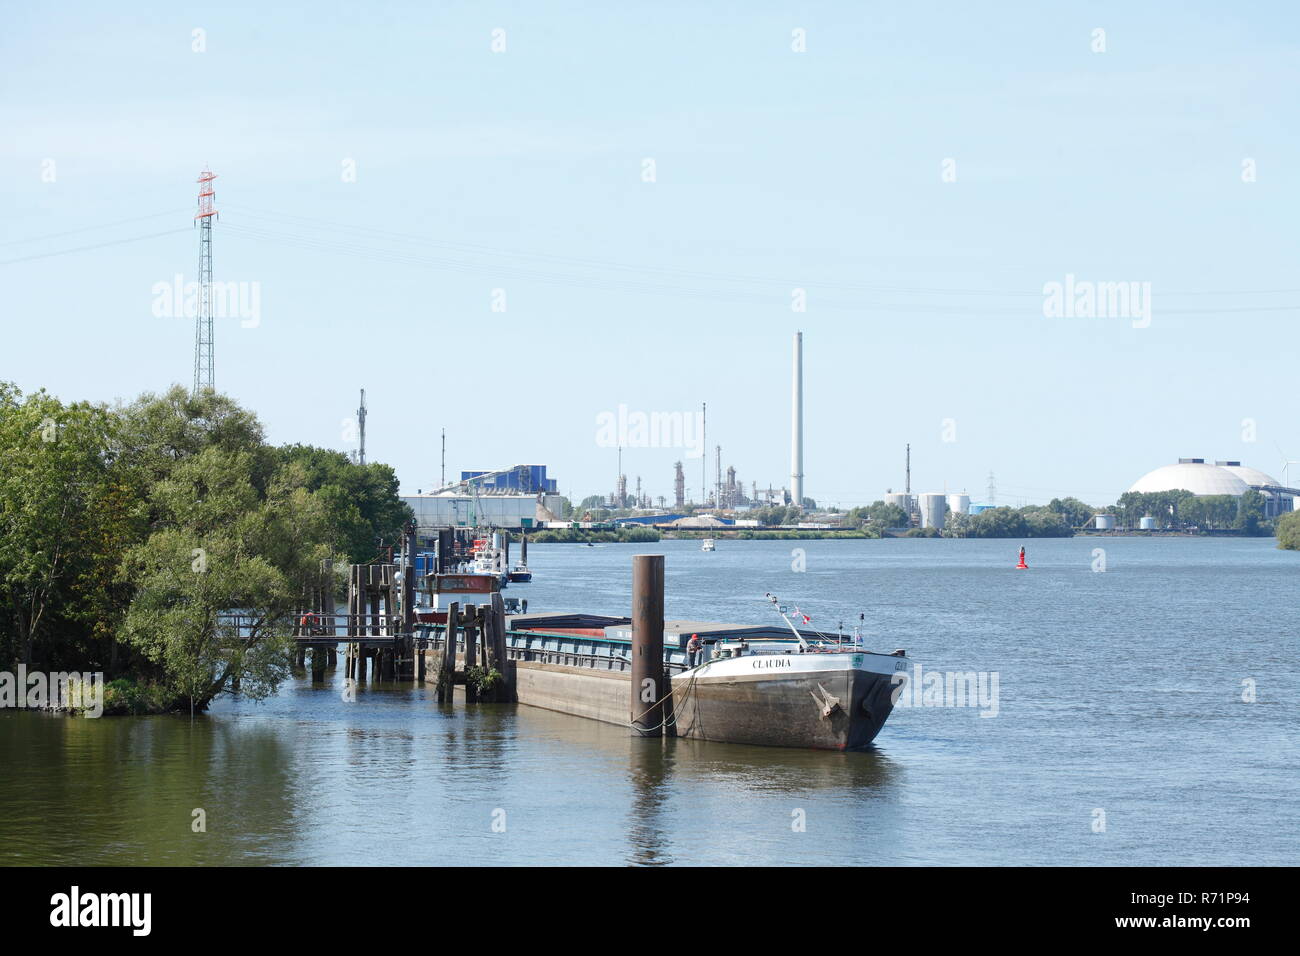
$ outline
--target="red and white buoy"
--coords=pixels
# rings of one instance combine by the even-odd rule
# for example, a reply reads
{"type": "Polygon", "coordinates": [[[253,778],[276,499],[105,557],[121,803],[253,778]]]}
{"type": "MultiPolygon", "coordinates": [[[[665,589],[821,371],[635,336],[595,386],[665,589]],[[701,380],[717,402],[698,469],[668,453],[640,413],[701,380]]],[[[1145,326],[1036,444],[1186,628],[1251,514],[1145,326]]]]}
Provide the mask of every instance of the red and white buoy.
{"type": "Polygon", "coordinates": [[[1022,545],[1019,552],[1019,563],[1016,565],[1016,569],[1028,569],[1028,566],[1026,562],[1026,556],[1025,549],[1022,545]]]}

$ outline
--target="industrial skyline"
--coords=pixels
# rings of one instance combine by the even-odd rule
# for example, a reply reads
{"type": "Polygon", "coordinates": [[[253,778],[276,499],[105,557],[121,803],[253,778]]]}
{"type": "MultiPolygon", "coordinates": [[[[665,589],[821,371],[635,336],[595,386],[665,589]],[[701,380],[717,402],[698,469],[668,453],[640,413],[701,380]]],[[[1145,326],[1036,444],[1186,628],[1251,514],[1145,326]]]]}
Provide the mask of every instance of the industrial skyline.
{"type": "Polygon", "coordinates": [[[130,14],[74,3],[67,21],[42,8],[9,24],[0,51],[21,100],[8,104],[12,139],[0,152],[0,197],[6,204],[0,260],[7,295],[9,375],[22,389],[106,403],[191,382],[196,317],[151,313],[151,288],[195,268],[193,172],[208,162],[223,180],[217,278],[260,290],[260,322],[214,315],[215,385],[258,413],[271,439],[355,451],[355,394],[368,389],[367,458],[393,464],[407,491],[433,484],[444,425],[453,468],[545,460],[582,496],[609,493],[613,454],[594,440],[595,416],[623,405],[649,413],[709,411],[703,455],[681,447],[625,448],[624,470],[671,500],[674,461],[683,461],[689,488],[710,486],[717,444],[745,482],[792,484],[788,337],[804,331],[805,494],[823,504],[866,504],[900,482],[897,450],[912,444],[916,488],[980,491],[993,471],[1002,501],[1114,500],[1141,471],[1199,448],[1276,473],[1300,452],[1287,348],[1299,303],[1287,279],[1298,251],[1286,170],[1300,166],[1300,129],[1278,122],[1299,79],[1290,32],[1293,10],[1192,16],[1181,4],[1102,7],[1110,47],[1095,53],[1090,30],[1072,12],[1016,2],[995,12],[958,8],[937,19],[903,7],[870,12],[829,4],[794,24],[682,7],[694,28],[674,29],[671,16],[640,25],[630,46],[622,12],[514,11],[506,52],[491,52],[489,23],[474,9],[410,9],[401,37],[377,22],[310,21],[273,9],[210,10],[203,52],[170,26],[170,8],[148,0],[130,14]],[[443,416],[414,418],[411,376],[363,369],[366,358],[402,356],[427,378],[454,355],[472,380],[443,416]],[[1048,313],[1045,289],[1150,283],[1145,319],[1048,313]],[[583,62],[576,72],[539,70],[539,56],[583,62]],[[1038,79],[1009,88],[999,63],[1038,79]],[[318,97],[343,71],[350,79],[327,104],[318,97]],[[971,67],[971,36],[985,37],[980,68],[971,67]],[[807,30],[806,52],[789,48],[792,27],[807,30]]]}

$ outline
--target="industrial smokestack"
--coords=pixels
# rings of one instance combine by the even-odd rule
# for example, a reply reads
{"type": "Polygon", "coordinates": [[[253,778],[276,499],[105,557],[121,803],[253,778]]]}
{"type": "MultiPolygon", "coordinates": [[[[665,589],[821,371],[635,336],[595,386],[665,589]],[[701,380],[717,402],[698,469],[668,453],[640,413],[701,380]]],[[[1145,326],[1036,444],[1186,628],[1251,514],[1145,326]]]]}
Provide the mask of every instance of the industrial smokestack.
{"type": "Polygon", "coordinates": [[[802,508],[803,494],[803,427],[802,404],[802,332],[796,332],[794,338],[792,400],[792,496],[794,505],[802,508]]]}

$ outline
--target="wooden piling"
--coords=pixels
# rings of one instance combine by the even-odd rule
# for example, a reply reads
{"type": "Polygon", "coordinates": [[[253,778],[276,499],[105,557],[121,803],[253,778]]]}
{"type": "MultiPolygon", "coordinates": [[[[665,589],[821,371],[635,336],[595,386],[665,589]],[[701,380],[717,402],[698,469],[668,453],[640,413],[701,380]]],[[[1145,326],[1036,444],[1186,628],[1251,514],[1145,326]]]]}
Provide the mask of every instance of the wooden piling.
{"type": "Polygon", "coordinates": [[[408,679],[414,676],[413,660],[414,654],[415,606],[416,583],[415,560],[415,547],[416,541],[415,524],[413,520],[407,526],[404,541],[405,566],[403,570],[400,599],[402,615],[401,636],[401,657],[404,662],[398,677],[408,679]]]}
{"type": "Polygon", "coordinates": [[[630,708],[631,723],[635,736],[658,737],[663,736],[662,700],[667,690],[663,662],[664,603],[664,555],[634,555],[633,570],[631,695],[630,708]]]}
{"type": "Polygon", "coordinates": [[[515,700],[515,665],[508,657],[507,626],[503,599],[500,593],[494,593],[488,614],[492,621],[493,665],[501,675],[501,681],[494,693],[494,700],[501,702],[511,702],[515,700]]]}
{"type": "MultiPolygon", "coordinates": [[[[478,642],[478,636],[481,632],[482,608],[468,609],[466,614],[464,667],[466,675],[466,703],[476,703],[479,699],[477,686],[470,678],[471,669],[477,666],[478,659],[476,646],[478,642]]],[[[485,647],[483,666],[487,668],[487,656],[485,647]]]]}
{"type": "Polygon", "coordinates": [[[323,680],[326,666],[326,647],[319,645],[312,646],[311,664],[312,682],[319,682],[323,680]]]}
{"type": "Polygon", "coordinates": [[[443,657],[439,672],[437,691],[437,698],[440,703],[452,700],[454,684],[455,660],[460,605],[454,602],[448,606],[443,657]]]}
{"type": "Polygon", "coordinates": [[[492,602],[490,611],[494,622],[493,630],[494,646],[494,665],[500,670],[504,670],[503,666],[507,658],[506,619],[504,609],[504,601],[500,593],[496,592],[492,596],[492,602]]]}

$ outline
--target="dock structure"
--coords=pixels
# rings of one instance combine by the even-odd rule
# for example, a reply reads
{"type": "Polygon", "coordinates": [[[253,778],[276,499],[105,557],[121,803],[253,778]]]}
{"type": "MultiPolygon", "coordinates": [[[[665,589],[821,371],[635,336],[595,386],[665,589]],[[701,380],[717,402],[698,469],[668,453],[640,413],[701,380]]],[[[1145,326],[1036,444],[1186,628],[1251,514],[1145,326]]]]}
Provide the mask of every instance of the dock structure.
{"type": "MultiPolygon", "coordinates": [[[[296,665],[305,668],[307,651],[311,651],[313,680],[323,680],[326,667],[337,667],[337,645],[345,644],[345,678],[359,682],[423,679],[423,657],[416,653],[417,641],[415,601],[417,579],[410,561],[404,566],[393,563],[352,564],[348,566],[346,612],[338,614],[336,602],[336,564],[323,560],[317,580],[307,587],[302,612],[295,621],[296,665]]],[[[405,554],[413,555],[415,527],[406,528],[405,554]]]]}
{"type": "MultiPolygon", "coordinates": [[[[498,574],[459,570],[464,564],[423,563],[419,575],[413,562],[347,565],[346,611],[340,611],[335,599],[340,576],[334,564],[323,561],[319,579],[308,588],[294,631],[297,664],[304,667],[309,653],[313,681],[324,681],[326,669],[337,666],[337,645],[344,645],[344,676],[349,681],[434,683],[439,704],[456,702],[455,686],[463,686],[465,705],[518,702],[627,726],[637,736],[658,737],[673,734],[672,674],[685,666],[683,622],[664,622],[664,556],[640,554],[633,559],[631,616],[615,618],[581,614],[507,615],[498,574]],[[673,638],[665,659],[666,634],[673,638]]],[[[405,554],[413,552],[412,529],[408,529],[405,554]]]]}
{"type": "Polygon", "coordinates": [[[437,698],[439,702],[451,702],[455,684],[464,685],[466,703],[491,702],[511,702],[515,700],[515,663],[507,652],[507,626],[503,599],[498,591],[482,592],[481,603],[454,601],[447,606],[444,622],[417,624],[420,635],[416,640],[416,654],[421,657],[430,657],[437,662],[437,698]]]}
{"type": "MultiPolygon", "coordinates": [[[[898,676],[908,665],[903,648],[888,654],[867,649],[856,629],[852,635],[798,629],[774,596],[768,595],[783,624],[734,624],[696,620],[664,620],[664,555],[633,556],[630,616],[559,612],[507,614],[497,570],[431,571],[419,577],[429,604],[415,607],[416,577],[413,564],[354,565],[349,569],[348,612],[343,614],[304,613],[297,637],[300,652],[312,650],[314,678],[322,679],[329,649],[346,642],[349,677],[365,681],[369,659],[375,680],[435,682],[438,703],[449,707],[457,701],[456,684],[464,686],[464,704],[518,703],[617,725],[650,747],[667,738],[840,750],[859,750],[872,742],[892,710],[898,676]]],[[[318,609],[333,593],[325,586],[311,598],[318,609]]]]}

